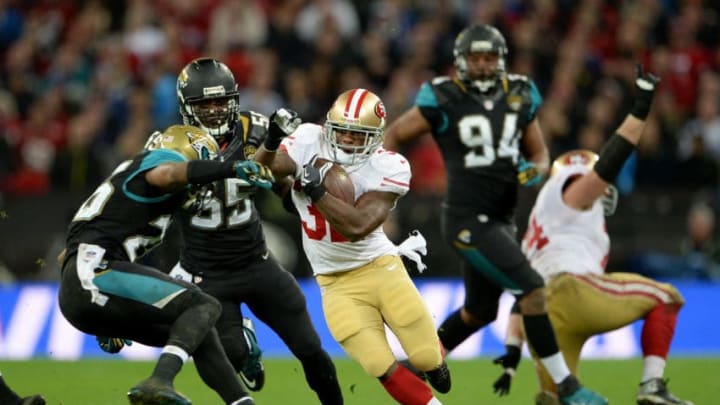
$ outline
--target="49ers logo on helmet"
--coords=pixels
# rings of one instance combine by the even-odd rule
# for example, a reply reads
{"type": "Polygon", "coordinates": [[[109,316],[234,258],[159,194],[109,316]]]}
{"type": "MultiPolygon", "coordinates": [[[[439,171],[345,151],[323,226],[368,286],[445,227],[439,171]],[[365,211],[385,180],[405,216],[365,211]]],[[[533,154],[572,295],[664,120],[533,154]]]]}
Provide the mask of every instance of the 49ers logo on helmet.
{"type": "Polygon", "coordinates": [[[384,105],[381,101],[378,101],[375,106],[374,111],[377,116],[383,120],[386,116],[386,111],[384,105]]]}

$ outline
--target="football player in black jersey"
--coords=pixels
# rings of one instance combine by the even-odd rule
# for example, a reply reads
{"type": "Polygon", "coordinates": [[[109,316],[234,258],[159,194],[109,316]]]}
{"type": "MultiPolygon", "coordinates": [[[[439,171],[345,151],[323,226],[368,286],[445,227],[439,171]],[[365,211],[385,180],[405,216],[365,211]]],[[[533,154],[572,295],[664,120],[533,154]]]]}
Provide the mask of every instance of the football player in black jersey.
{"type": "Polygon", "coordinates": [[[508,51],[504,36],[494,27],[482,24],[468,27],[457,36],[454,47],[456,73],[455,77],[438,77],[422,85],[416,97],[415,105],[399,117],[386,132],[385,147],[394,151],[401,144],[430,132],[441,150],[448,174],[448,189],[443,208],[443,229],[445,237],[463,259],[462,265],[466,294],[464,305],[445,320],[437,330],[446,351],[451,351],[468,337],[496,319],[500,295],[505,289],[516,297],[516,307],[522,314],[528,339],[559,387],[563,404],[605,404],[605,399],[580,385],[576,378],[571,375],[559,350],[545,306],[543,279],[529,264],[521,251],[513,218],[516,205],[518,183],[527,186],[539,183],[549,166],[549,157],[536,114],[543,100],[532,80],[524,76],[506,73],[505,60],[508,51]]]}
{"type": "Polygon", "coordinates": [[[150,137],[143,152],[119,165],[113,172],[78,209],[69,227],[65,249],[60,258],[62,271],[59,293],[59,303],[62,313],[73,326],[86,333],[95,335],[100,346],[105,352],[116,353],[132,341],[163,348],[152,375],[131,389],[128,396],[132,404],[162,404],[189,405],[190,401],[175,390],[172,382],[189,356],[193,356],[198,372],[206,384],[220,395],[226,404],[255,404],[244,388],[225,354],[214,326],[221,313],[221,305],[217,300],[194,285],[175,279],[160,271],[133,262],[161,242],[174,211],[188,199],[187,184],[204,184],[227,177],[234,177],[263,188],[270,188],[274,179],[268,169],[252,161],[242,160],[221,162],[212,158],[218,157],[219,147],[213,137],[198,127],[175,125],[150,137]]]}
{"type": "MultiPolygon", "coordinates": [[[[308,385],[315,391],[322,404],[343,404],[343,399],[333,362],[324,349],[307,311],[305,298],[293,275],[282,267],[268,250],[259,216],[253,201],[256,187],[238,179],[228,179],[214,183],[198,194],[197,209],[181,210],[178,214],[183,237],[183,247],[178,264],[170,274],[189,280],[220,301],[223,309],[216,326],[228,357],[251,391],[261,389],[264,375],[256,358],[249,360],[248,346],[243,336],[243,318],[240,304],[245,303],[252,312],[278,335],[302,364],[308,385]]],[[[250,111],[241,111],[238,102],[237,84],[230,70],[222,63],[212,58],[201,58],[188,63],[178,76],[177,90],[181,113],[186,124],[196,125],[208,131],[219,142],[224,159],[250,159],[262,144],[277,148],[281,139],[293,132],[300,122],[295,113],[281,108],[269,117],[250,111]]]]}

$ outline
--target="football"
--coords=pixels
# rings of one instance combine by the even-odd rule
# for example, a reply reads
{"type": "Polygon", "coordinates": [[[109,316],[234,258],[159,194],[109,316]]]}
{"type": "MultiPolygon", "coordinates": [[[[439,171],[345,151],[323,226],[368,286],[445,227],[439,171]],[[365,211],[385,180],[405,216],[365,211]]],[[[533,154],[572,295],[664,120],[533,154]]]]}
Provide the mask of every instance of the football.
{"type": "MultiPolygon", "coordinates": [[[[323,185],[328,193],[346,202],[346,203],[354,205],[355,201],[355,190],[352,181],[347,173],[341,165],[333,164],[323,180],[323,185]]],[[[314,166],[318,168],[328,162],[332,162],[326,159],[321,158],[317,158],[315,162],[314,166]]]]}

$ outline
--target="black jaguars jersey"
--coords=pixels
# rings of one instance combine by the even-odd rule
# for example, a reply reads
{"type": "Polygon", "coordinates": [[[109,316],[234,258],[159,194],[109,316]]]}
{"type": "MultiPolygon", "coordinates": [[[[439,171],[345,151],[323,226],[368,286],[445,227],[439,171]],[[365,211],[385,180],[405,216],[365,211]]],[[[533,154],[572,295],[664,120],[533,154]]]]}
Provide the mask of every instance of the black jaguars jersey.
{"type": "Polygon", "coordinates": [[[509,74],[505,86],[501,83],[488,94],[482,94],[459,80],[448,77],[439,77],[422,85],[415,101],[423,116],[431,123],[433,135],[443,155],[448,175],[447,205],[456,211],[486,214],[492,217],[508,218],[512,216],[517,200],[517,163],[520,156],[519,146],[523,131],[534,118],[543,100],[533,82],[525,76],[509,74]]]}
{"type": "MultiPolygon", "coordinates": [[[[180,261],[183,268],[193,273],[224,272],[241,268],[247,263],[266,253],[267,249],[259,217],[253,201],[255,187],[240,179],[229,178],[194,190],[191,199],[179,209],[176,215],[183,237],[183,248],[181,252],[180,261]]],[[[268,118],[263,115],[250,111],[239,112],[238,123],[235,127],[235,132],[228,142],[221,145],[222,156],[223,160],[243,160],[252,156],[265,139],[268,125],[268,118]]]]}
{"type": "Polygon", "coordinates": [[[134,261],[160,244],[171,221],[172,214],[187,196],[186,192],[168,193],[148,184],[143,173],[163,163],[187,161],[185,157],[174,151],[159,149],[144,152],[131,159],[120,164],[113,172],[78,209],[69,227],[66,244],[66,258],[74,255],[80,243],[96,244],[106,249],[105,258],[112,260],[134,261]]]}

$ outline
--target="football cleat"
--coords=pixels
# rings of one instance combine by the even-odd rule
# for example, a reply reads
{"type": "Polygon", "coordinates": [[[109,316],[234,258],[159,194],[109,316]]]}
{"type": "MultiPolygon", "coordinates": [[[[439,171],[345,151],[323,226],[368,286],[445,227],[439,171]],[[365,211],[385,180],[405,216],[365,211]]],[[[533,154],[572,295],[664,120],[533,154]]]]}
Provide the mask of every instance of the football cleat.
{"type": "Polygon", "coordinates": [[[175,390],[172,385],[156,378],[151,377],[141,382],[130,390],[127,395],[132,405],[191,405],[191,401],[187,398],[175,390]]]}
{"type": "Polygon", "coordinates": [[[667,389],[667,381],[660,378],[654,378],[640,384],[637,396],[637,405],[693,405],[693,402],[680,399],[671,394],[667,389]]]}
{"type": "Polygon", "coordinates": [[[19,403],[19,405],[45,405],[46,403],[45,399],[40,395],[33,395],[23,398],[19,403]]]}
{"type": "Polygon", "coordinates": [[[447,366],[447,363],[443,361],[441,365],[438,368],[425,372],[426,377],[429,384],[437,391],[444,394],[450,391],[451,387],[451,377],[450,372],[447,366]]]}
{"type": "Polygon", "coordinates": [[[248,389],[252,391],[259,391],[263,388],[265,381],[265,374],[262,362],[262,351],[259,346],[256,336],[253,321],[247,318],[243,318],[243,330],[249,350],[248,358],[245,364],[239,374],[241,380],[248,389]]]}
{"type": "Polygon", "coordinates": [[[564,405],[608,405],[608,400],[602,396],[586,388],[581,386],[570,395],[564,396],[560,398],[560,403],[564,405]]]}

